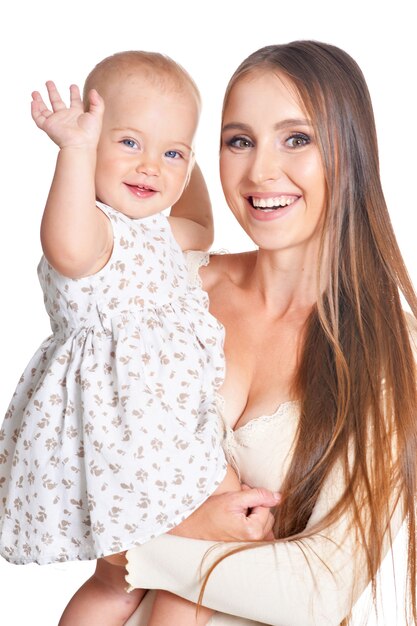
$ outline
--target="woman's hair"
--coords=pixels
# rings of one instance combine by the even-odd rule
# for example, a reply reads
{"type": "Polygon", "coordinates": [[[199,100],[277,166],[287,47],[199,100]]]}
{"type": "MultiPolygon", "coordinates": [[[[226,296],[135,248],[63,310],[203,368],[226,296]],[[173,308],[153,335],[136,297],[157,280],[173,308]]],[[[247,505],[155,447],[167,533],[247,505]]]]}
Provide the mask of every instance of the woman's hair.
{"type": "Polygon", "coordinates": [[[417,318],[417,300],[393,232],[380,181],[376,132],[370,96],[361,69],[347,53],[334,46],[314,41],[296,41],[288,44],[267,46],[250,55],[233,74],[226,91],[224,109],[235,85],[244,77],[269,71],[289,79],[313,127],[325,171],[326,203],[320,256],[318,285],[324,285],[319,273],[327,277],[325,292],[317,294],[317,302],[305,325],[303,346],[294,382],[294,392],[301,405],[301,415],[291,463],[282,488],[284,500],[276,511],[275,536],[299,541],[326,528],[342,516],[356,528],[357,540],[365,548],[367,569],[376,599],[376,574],[386,550],[392,542],[388,527],[395,505],[402,507],[408,526],[408,614],[413,623],[417,623],[416,580],[417,413],[415,362],[410,340],[410,326],[416,322],[402,311],[402,296],[417,318]],[[343,489],[339,500],[323,520],[305,529],[319,495],[332,471],[341,472],[343,489]]]}

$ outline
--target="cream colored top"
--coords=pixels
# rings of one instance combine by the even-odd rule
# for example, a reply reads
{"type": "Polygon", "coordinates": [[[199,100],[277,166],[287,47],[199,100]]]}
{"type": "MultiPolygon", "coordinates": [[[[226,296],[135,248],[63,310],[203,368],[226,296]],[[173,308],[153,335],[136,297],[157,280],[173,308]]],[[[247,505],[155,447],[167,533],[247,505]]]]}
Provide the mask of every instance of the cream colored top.
{"type": "MultiPolygon", "coordinates": [[[[304,540],[302,545],[292,542],[278,543],[241,552],[225,559],[211,574],[204,596],[203,604],[217,611],[209,622],[210,626],[258,626],[268,624],[278,626],[337,626],[351,610],[354,603],[367,585],[364,557],[354,531],[349,528],[349,520],[345,517],[320,534],[304,540]]],[[[278,407],[273,414],[256,418],[234,431],[226,423],[224,449],[229,462],[238,469],[242,481],[253,486],[263,486],[273,490],[279,490],[289,463],[299,415],[297,402],[287,402],[278,407]]],[[[204,560],[202,570],[228,548],[239,544],[224,544],[164,535],[128,552],[128,582],[135,587],[151,589],[164,589],[195,602],[198,598],[201,582],[200,568],[208,549],[213,548],[204,560]]],[[[320,494],[308,525],[321,519],[340,495],[341,475],[336,467],[320,494]]],[[[146,626],[152,600],[151,592],[125,626],[146,626]]],[[[391,531],[394,537],[401,526],[402,514],[398,506],[392,517],[391,531]]],[[[199,256],[188,260],[197,265],[204,263],[199,256]]]]}

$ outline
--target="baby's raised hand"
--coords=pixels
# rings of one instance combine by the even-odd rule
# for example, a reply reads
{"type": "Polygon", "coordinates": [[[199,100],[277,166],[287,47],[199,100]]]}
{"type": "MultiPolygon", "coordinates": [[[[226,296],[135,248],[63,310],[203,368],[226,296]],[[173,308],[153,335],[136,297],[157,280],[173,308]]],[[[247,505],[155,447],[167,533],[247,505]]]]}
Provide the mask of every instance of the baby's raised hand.
{"type": "Polygon", "coordinates": [[[89,94],[89,112],[84,111],[79,89],[76,85],[70,85],[70,107],[65,105],[53,81],[48,81],[46,85],[52,110],[48,108],[44,102],[40,93],[36,91],[32,93],[31,111],[33,119],[38,127],[44,131],[61,148],[71,147],[82,148],[96,148],[99,140],[104,110],[104,102],[96,90],[91,90],[89,94]]]}

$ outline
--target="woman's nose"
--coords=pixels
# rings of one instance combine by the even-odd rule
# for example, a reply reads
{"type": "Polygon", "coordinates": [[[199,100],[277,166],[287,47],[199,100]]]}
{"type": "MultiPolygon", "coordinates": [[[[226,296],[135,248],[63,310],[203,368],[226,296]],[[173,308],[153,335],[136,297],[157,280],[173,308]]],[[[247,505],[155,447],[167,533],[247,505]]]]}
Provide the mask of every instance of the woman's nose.
{"type": "Polygon", "coordinates": [[[250,179],[255,183],[259,184],[271,180],[275,180],[281,177],[283,172],[283,164],[276,150],[272,148],[262,147],[264,148],[258,148],[254,153],[249,172],[250,179]]]}

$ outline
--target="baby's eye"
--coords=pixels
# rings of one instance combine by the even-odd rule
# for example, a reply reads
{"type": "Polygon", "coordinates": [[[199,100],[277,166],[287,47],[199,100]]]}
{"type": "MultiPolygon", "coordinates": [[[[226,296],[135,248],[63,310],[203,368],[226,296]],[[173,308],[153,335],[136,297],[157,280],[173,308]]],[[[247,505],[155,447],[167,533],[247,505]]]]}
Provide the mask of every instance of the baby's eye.
{"type": "Polygon", "coordinates": [[[293,148],[297,148],[302,147],[309,144],[311,140],[309,136],[304,134],[305,133],[295,133],[289,137],[285,142],[288,147],[293,148]]]}
{"type": "Polygon", "coordinates": [[[125,139],[121,141],[122,144],[130,148],[134,149],[138,148],[138,146],[137,142],[132,139],[125,139]]]}
{"type": "Polygon", "coordinates": [[[246,137],[240,136],[235,136],[230,139],[226,141],[226,144],[232,148],[243,149],[251,148],[254,145],[252,141],[246,137]]]}
{"type": "Polygon", "coordinates": [[[165,152],[165,156],[171,159],[175,159],[182,158],[182,154],[179,152],[175,150],[169,150],[165,152]]]}

